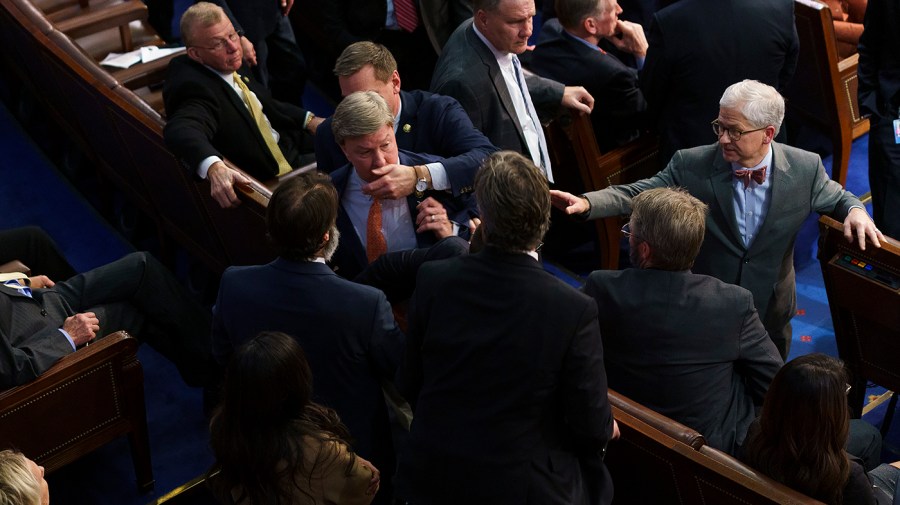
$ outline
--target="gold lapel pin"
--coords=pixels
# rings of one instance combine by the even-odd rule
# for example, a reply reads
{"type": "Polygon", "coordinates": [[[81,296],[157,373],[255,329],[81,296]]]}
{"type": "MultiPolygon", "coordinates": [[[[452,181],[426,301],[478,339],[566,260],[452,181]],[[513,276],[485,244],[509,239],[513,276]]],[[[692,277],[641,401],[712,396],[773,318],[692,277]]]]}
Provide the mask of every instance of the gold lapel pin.
{"type": "Polygon", "coordinates": [[[410,124],[404,124],[402,128],[402,129],[404,133],[408,133],[410,132],[412,128],[410,124]]]}

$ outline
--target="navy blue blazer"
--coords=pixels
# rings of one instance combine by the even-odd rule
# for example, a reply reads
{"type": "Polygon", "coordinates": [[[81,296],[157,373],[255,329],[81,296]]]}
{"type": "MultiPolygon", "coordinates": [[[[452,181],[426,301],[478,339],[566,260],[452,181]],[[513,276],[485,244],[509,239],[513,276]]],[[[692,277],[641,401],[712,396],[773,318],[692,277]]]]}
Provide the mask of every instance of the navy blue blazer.
{"type": "MultiPolygon", "coordinates": [[[[454,195],[473,191],[474,177],[483,160],[497,149],[472,123],[470,118],[456,99],[419,90],[409,92],[400,90],[400,99],[402,104],[396,136],[396,141],[399,148],[407,151],[441,156],[454,195]]],[[[315,138],[315,147],[317,166],[320,171],[330,173],[347,164],[348,160],[336,142],[332,130],[332,119],[328,118],[318,127],[315,138]]]]}
{"type": "MultiPolygon", "coordinates": [[[[365,248],[356,233],[352,223],[342,205],[340,204],[337,221],[337,227],[341,234],[339,246],[332,259],[332,266],[339,275],[348,279],[354,279],[368,264],[365,248]]],[[[444,191],[427,191],[420,199],[413,193],[407,197],[410,213],[414,220],[417,213],[416,207],[421,201],[430,196],[439,201],[446,209],[449,218],[460,225],[459,235],[468,240],[468,232],[467,224],[469,219],[478,215],[473,192],[456,196],[444,191]]],[[[418,165],[443,160],[439,157],[400,151],[399,156],[400,163],[406,165],[418,165]]],[[[341,200],[347,185],[352,165],[348,164],[330,174],[341,200]]],[[[416,233],[417,246],[424,248],[435,244],[438,240],[432,232],[416,233]]]]}
{"type": "Polygon", "coordinates": [[[404,348],[405,338],[396,325],[385,295],[377,289],[348,281],[335,275],[326,264],[314,262],[295,262],[279,258],[266,265],[230,267],[223,274],[213,315],[212,333],[214,357],[224,364],[235,349],[264,330],[282,331],[296,338],[306,353],[315,381],[313,392],[315,401],[335,409],[355,440],[353,449],[364,458],[369,459],[383,472],[390,469],[393,457],[387,412],[381,389],[381,380],[393,378],[404,348]]]}

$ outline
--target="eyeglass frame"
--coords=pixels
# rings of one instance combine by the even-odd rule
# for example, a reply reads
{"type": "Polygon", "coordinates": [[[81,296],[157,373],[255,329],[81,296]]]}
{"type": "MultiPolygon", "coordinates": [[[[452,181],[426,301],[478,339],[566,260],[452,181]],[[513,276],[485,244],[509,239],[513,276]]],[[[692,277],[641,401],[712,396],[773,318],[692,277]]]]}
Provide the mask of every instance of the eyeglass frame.
{"type": "Polygon", "coordinates": [[[709,124],[712,126],[714,133],[719,138],[726,133],[728,133],[730,140],[737,143],[745,134],[763,130],[769,127],[769,125],[760,128],[749,130],[738,130],[734,128],[725,128],[720,125],[719,120],[715,119],[709,124]],[[721,132],[719,130],[721,126],[721,132]]]}
{"type": "Polygon", "coordinates": [[[224,38],[217,36],[215,44],[211,47],[208,46],[194,45],[188,47],[202,48],[214,52],[218,52],[227,47],[228,41],[239,46],[240,46],[240,41],[242,34],[235,29],[224,38]]]}
{"type": "Polygon", "coordinates": [[[630,238],[633,236],[637,240],[639,240],[643,242],[647,242],[645,239],[630,230],[630,222],[626,222],[621,228],[620,231],[626,238],[630,238]]]}

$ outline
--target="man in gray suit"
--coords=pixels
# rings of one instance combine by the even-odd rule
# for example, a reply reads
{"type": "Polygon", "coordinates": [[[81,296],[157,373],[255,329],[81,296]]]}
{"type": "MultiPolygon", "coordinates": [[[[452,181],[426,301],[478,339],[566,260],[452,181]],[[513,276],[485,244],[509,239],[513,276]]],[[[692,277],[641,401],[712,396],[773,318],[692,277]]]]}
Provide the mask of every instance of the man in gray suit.
{"type": "Polygon", "coordinates": [[[663,171],[650,178],[626,185],[615,186],[581,196],[553,190],[554,204],[569,214],[591,219],[631,213],[631,199],[644,190],[659,187],[681,186],[708,205],[710,210],[706,220],[706,238],[692,270],[749,289],[764,325],[784,359],[788,354],[791,335],[790,321],[796,309],[793,251],[796,235],[807,216],[813,211],[844,221],[844,232],[849,242],[855,234],[862,249],[867,236],[877,248],[883,238],[857,198],[827,177],[819,155],[773,142],[784,118],[784,99],[773,87],[746,79],[729,87],[721,97],[718,118],[711,123],[719,143],[678,151],[663,171]]]}
{"type": "Polygon", "coordinates": [[[622,231],[628,236],[633,268],[618,271],[604,270],[592,272],[583,291],[597,300],[609,387],[654,410],[701,432],[711,446],[734,455],[741,446],[771,381],[784,362],[760,321],[750,292],[741,287],[690,271],[704,239],[707,206],[683,190],[655,188],[635,196],[629,226],[622,231]]]}
{"type": "Polygon", "coordinates": [[[473,0],[474,19],[463,22],[450,37],[437,63],[430,87],[432,92],[456,98],[470,117],[474,125],[497,147],[522,153],[531,159],[552,183],[553,179],[547,148],[538,113],[556,113],[561,106],[588,114],[593,110],[594,99],[583,87],[569,86],[534,75],[524,75],[517,56],[524,52],[532,32],[532,19],[535,14],[534,0],[473,0]]]}

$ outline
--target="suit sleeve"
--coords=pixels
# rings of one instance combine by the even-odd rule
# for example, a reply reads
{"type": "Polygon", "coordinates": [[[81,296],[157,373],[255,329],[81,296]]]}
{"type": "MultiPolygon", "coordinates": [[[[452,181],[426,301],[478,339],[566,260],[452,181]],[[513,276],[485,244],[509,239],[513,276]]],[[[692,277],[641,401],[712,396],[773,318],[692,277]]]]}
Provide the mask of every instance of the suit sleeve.
{"type": "Polygon", "coordinates": [[[431,142],[437,153],[445,157],[443,162],[454,196],[459,196],[462,191],[470,192],[474,182],[475,175],[483,160],[498,149],[475,126],[458,101],[449,97],[442,97],[441,106],[436,113],[439,116],[431,119],[433,127],[430,131],[432,136],[431,142]]]}
{"type": "Polygon", "coordinates": [[[811,205],[814,211],[821,214],[828,214],[837,220],[842,221],[846,218],[851,208],[855,206],[865,208],[857,197],[845,189],[838,183],[829,178],[822,163],[821,158],[817,155],[813,155],[816,160],[817,166],[811,193],[811,205]]]}
{"type": "Polygon", "coordinates": [[[374,310],[372,323],[371,340],[369,346],[369,353],[372,365],[380,377],[390,380],[394,380],[404,349],[405,337],[397,325],[391,307],[383,293],[378,290],[374,310]]]}
{"type": "Polygon", "coordinates": [[[584,300],[584,309],[579,318],[577,329],[564,359],[561,373],[561,389],[563,396],[563,408],[576,445],[582,454],[594,454],[603,452],[611,436],[613,419],[608,397],[608,390],[598,318],[598,310],[595,300],[578,296],[584,300]]]}
{"type": "Polygon", "coordinates": [[[743,377],[747,390],[756,406],[761,406],[762,402],[774,376],[784,363],[777,349],[765,329],[754,306],[752,295],[747,291],[743,297],[744,315],[739,338],[739,355],[736,365],[739,374],[743,377]]]}
{"type": "Polygon", "coordinates": [[[212,139],[219,127],[219,103],[204,86],[190,82],[183,82],[176,89],[172,89],[166,100],[166,108],[169,114],[164,130],[164,139],[169,149],[180,159],[185,160],[192,174],[201,161],[210,156],[225,157],[212,144],[212,139]]]}
{"type": "Polygon", "coordinates": [[[560,110],[565,87],[562,83],[533,74],[526,74],[526,81],[528,90],[537,112],[543,118],[553,118],[560,110]]]}
{"type": "Polygon", "coordinates": [[[612,186],[599,191],[589,192],[584,195],[590,203],[591,207],[588,219],[593,219],[630,214],[631,210],[631,199],[638,194],[648,189],[675,186],[679,185],[681,167],[683,162],[682,154],[679,150],[672,158],[667,166],[661,171],[652,177],[629,184],[612,186]]]}
{"type": "Polygon", "coordinates": [[[64,335],[56,328],[45,328],[29,337],[16,347],[11,344],[11,340],[5,332],[0,331],[0,391],[32,381],[48,369],[57,361],[64,356],[73,352],[71,345],[64,335]]]}
{"type": "Polygon", "coordinates": [[[884,20],[883,0],[869,0],[864,19],[864,30],[860,38],[858,50],[859,55],[858,74],[858,101],[861,114],[879,116],[881,112],[878,96],[878,75],[884,36],[882,32],[884,20]]]}

